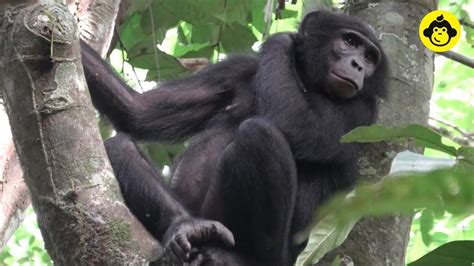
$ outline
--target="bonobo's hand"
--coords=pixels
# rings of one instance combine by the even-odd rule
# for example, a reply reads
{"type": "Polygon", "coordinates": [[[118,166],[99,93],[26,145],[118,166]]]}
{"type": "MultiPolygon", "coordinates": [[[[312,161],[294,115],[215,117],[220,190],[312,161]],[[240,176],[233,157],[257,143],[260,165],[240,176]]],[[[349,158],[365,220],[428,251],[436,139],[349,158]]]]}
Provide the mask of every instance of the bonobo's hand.
{"type": "Polygon", "coordinates": [[[164,236],[163,240],[165,247],[165,252],[173,259],[179,262],[187,262],[190,257],[191,250],[195,244],[199,244],[212,241],[220,241],[229,246],[233,246],[235,244],[233,234],[225,226],[218,222],[193,218],[194,217],[187,217],[178,219],[171,224],[164,236]]]}

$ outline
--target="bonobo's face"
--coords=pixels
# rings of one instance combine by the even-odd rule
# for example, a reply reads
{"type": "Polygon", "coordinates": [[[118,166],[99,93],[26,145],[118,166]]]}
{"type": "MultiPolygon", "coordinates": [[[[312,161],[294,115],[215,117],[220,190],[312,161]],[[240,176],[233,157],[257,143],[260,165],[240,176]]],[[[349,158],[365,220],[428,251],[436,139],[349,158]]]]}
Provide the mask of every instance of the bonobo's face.
{"type": "Polygon", "coordinates": [[[381,53],[375,44],[359,32],[348,29],[343,29],[338,32],[336,37],[331,44],[333,46],[332,51],[328,59],[328,64],[329,70],[327,78],[327,88],[328,93],[338,98],[347,99],[355,96],[364,86],[364,80],[372,75],[375,71],[381,60],[381,53]]]}

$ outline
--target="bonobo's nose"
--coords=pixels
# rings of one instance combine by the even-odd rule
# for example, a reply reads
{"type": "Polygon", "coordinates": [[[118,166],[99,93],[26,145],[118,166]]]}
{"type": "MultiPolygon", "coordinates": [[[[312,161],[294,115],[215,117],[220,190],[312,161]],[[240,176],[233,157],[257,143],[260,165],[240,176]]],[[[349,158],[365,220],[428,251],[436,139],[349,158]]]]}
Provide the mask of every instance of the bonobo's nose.
{"type": "Polygon", "coordinates": [[[362,69],[361,65],[354,59],[351,61],[351,65],[359,71],[363,70],[362,69]]]}

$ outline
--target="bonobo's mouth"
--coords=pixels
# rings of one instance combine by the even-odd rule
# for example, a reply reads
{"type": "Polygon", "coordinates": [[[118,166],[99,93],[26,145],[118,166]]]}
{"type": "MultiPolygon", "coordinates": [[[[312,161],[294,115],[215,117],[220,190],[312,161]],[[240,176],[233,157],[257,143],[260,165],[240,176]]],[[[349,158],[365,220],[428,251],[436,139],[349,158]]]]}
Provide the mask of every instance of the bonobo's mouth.
{"type": "Polygon", "coordinates": [[[337,74],[336,73],[331,71],[330,74],[337,79],[349,85],[354,89],[357,90],[359,89],[357,85],[352,79],[345,77],[342,76],[337,74]]]}

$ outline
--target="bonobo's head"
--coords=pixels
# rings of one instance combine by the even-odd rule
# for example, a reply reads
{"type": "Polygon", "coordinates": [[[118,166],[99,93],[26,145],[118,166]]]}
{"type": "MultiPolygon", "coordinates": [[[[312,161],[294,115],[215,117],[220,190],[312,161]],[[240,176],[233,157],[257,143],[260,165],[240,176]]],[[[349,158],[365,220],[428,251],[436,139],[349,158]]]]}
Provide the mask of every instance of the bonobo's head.
{"type": "Polygon", "coordinates": [[[308,14],[302,21],[298,32],[295,38],[296,56],[297,66],[303,82],[308,90],[318,90],[334,98],[347,99],[357,96],[362,97],[385,96],[385,82],[387,74],[387,60],[373,32],[367,25],[352,17],[346,15],[317,11],[308,14]]]}

